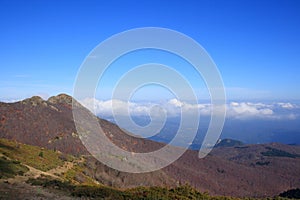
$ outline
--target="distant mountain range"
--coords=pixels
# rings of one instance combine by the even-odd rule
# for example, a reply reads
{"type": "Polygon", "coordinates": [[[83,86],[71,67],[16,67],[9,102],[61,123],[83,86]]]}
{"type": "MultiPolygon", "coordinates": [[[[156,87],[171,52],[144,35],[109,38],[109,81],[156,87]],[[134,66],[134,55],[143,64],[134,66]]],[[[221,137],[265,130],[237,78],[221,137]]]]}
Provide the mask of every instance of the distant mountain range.
{"type": "MultiPolygon", "coordinates": [[[[187,150],[182,157],[167,167],[155,172],[139,174],[132,174],[116,171],[104,165],[92,157],[80,140],[74,124],[72,110],[72,97],[63,94],[50,98],[46,101],[39,97],[34,97],[13,103],[0,103],[0,137],[13,141],[41,147],[52,150],[58,151],[78,157],[84,157],[85,163],[84,174],[100,184],[123,188],[129,188],[139,186],[174,186],[186,183],[203,192],[207,191],[213,195],[261,197],[271,197],[289,189],[300,188],[300,147],[276,143],[256,145],[245,145],[238,141],[229,139],[221,140],[210,154],[203,159],[198,159],[198,151],[187,150]]],[[[161,148],[165,144],[146,139],[134,137],[126,133],[116,125],[99,118],[98,120],[104,132],[110,140],[123,149],[135,152],[149,152],[161,148]]],[[[83,113],[91,113],[86,109],[77,102],[76,104],[83,113]]]]}

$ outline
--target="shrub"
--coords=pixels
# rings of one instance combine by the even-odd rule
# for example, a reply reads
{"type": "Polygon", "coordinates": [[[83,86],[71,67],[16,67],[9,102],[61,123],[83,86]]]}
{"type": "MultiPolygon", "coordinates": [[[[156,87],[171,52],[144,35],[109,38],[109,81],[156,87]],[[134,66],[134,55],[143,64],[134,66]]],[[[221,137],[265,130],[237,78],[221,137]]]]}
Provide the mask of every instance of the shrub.
{"type": "Polygon", "coordinates": [[[39,157],[42,157],[43,159],[44,155],[42,151],[39,153],[39,157]]]}
{"type": "Polygon", "coordinates": [[[292,189],[284,192],[279,195],[279,196],[293,199],[300,199],[300,189],[298,188],[296,189],[292,189]]]}
{"type": "Polygon", "coordinates": [[[28,171],[29,170],[26,166],[22,165],[19,161],[15,160],[9,160],[5,157],[4,156],[0,157],[0,178],[12,178],[17,175],[22,175],[28,171]]]}
{"type": "Polygon", "coordinates": [[[265,156],[270,156],[283,157],[296,158],[300,156],[296,154],[292,154],[288,152],[281,150],[269,147],[267,147],[265,148],[269,150],[265,152],[261,152],[261,154],[265,156]]]}

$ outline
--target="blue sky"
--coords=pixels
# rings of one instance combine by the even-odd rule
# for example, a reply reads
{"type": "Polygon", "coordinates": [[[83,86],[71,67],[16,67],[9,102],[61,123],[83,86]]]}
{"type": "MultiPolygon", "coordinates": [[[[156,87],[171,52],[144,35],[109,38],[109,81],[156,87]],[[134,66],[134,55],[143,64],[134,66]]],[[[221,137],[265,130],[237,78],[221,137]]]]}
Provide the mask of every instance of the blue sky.
{"type": "Polygon", "coordinates": [[[0,100],[6,100],[19,99],[36,95],[46,97],[60,93],[72,94],[73,85],[78,71],[81,64],[90,51],[102,41],[115,34],[129,29],[141,27],[162,27],[176,30],[190,36],[204,47],[211,56],[221,72],[226,89],[228,98],[233,99],[300,99],[300,55],[300,1],[295,0],[269,1],[216,1],[212,0],[202,1],[82,1],[25,1],[4,0],[0,2],[0,53],[1,57],[0,62],[1,69],[0,78],[0,100]]]}

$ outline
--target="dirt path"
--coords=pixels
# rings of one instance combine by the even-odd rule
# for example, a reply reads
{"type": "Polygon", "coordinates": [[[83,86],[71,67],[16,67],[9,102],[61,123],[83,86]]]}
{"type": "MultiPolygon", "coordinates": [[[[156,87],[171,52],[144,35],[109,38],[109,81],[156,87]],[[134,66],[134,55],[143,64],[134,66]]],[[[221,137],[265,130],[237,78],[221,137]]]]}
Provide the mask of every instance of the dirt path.
{"type": "Polygon", "coordinates": [[[17,175],[13,178],[6,179],[2,179],[0,183],[0,199],[12,199],[16,200],[31,199],[36,200],[45,199],[50,200],[54,199],[61,200],[67,200],[82,199],[71,196],[66,192],[58,190],[49,190],[40,186],[34,186],[25,182],[30,178],[37,178],[43,175],[48,176],[62,181],[61,175],[71,169],[78,163],[84,162],[84,158],[76,159],[72,160],[72,162],[66,160],[63,165],[57,167],[45,172],[35,168],[22,163],[25,166],[30,170],[22,176],[17,175]]]}
{"type": "Polygon", "coordinates": [[[58,176],[62,174],[67,172],[69,170],[73,168],[74,164],[75,163],[71,162],[66,161],[63,166],[59,166],[46,172],[47,174],[51,174],[51,176],[58,176]]]}
{"type": "Polygon", "coordinates": [[[60,180],[64,180],[59,176],[61,175],[74,167],[74,163],[84,162],[83,161],[85,160],[83,158],[79,158],[81,159],[73,160],[72,162],[68,161],[65,161],[63,165],[52,169],[45,172],[35,168],[22,163],[25,166],[30,170],[27,172],[22,176],[20,176],[18,175],[13,178],[10,178],[5,181],[8,181],[10,183],[16,183],[25,182],[30,178],[37,178],[41,176],[42,175],[51,177],[60,180]]]}

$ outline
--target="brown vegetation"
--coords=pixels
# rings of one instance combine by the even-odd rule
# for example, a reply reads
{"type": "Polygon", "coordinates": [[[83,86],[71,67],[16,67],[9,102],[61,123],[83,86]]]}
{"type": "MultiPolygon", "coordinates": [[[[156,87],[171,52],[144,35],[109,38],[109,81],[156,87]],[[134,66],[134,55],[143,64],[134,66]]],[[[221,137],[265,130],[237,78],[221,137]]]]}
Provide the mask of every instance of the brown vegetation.
{"type": "MultiPolygon", "coordinates": [[[[142,174],[130,174],[117,171],[108,167],[91,157],[79,138],[73,121],[72,108],[72,98],[66,95],[59,95],[46,101],[38,97],[33,97],[20,102],[12,103],[0,103],[0,137],[5,138],[62,152],[72,154],[76,156],[82,155],[86,155],[86,160],[83,164],[81,173],[96,180],[100,183],[111,186],[126,188],[141,186],[174,186],[187,183],[203,192],[207,191],[214,195],[245,196],[258,197],[273,196],[290,189],[300,187],[300,157],[300,148],[296,146],[291,146],[279,144],[254,145],[244,146],[240,148],[234,147],[223,147],[217,148],[209,155],[203,159],[198,159],[198,152],[190,150],[186,152],[183,156],[171,165],[161,170],[155,172],[142,174]],[[276,157],[276,153],[282,155],[276,157]]],[[[105,120],[99,119],[103,130],[112,141],[117,145],[127,150],[138,152],[148,152],[161,148],[164,144],[131,136],[115,125],[105,120]]],[[[81,106],[82,112],[90,112],[81,106]]]]}

